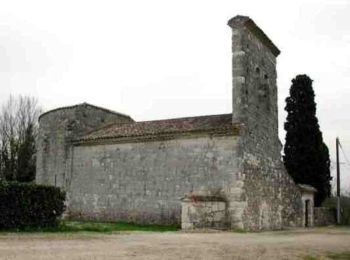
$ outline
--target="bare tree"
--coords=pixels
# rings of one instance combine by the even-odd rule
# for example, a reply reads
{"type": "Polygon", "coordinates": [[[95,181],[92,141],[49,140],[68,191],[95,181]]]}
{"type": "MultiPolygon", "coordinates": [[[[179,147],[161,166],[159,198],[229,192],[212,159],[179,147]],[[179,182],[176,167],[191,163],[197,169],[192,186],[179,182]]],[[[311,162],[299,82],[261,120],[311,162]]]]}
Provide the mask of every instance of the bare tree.
{"type": "MultiPolygon", "coordinates": [[[[37,99],[33,97],[23,96],[19,96],[18,99],[17,117],[16,115],[18,127],[17,125],[18,137],[23,140],[26,131],[30,125],[34,126],[38,126],[37,125],[38,118],[42,111],[38,104],[38,100],[37,99]]],[[[34,133],[36,138],[37,131],[37,127],[34,127],[35,132],[34,133]]]]}
{"type": "Polygon", "coordinates": [[[6,103],[1,107],[0,114],[0,179],[4,179],[10,181],[32,181],[35,177],[35,141],[37,136],[38,124],[38,117],[42,111],[38,104],[38,100],[33,97],[19,95],[18,97],[10,96],[6,103]]]}

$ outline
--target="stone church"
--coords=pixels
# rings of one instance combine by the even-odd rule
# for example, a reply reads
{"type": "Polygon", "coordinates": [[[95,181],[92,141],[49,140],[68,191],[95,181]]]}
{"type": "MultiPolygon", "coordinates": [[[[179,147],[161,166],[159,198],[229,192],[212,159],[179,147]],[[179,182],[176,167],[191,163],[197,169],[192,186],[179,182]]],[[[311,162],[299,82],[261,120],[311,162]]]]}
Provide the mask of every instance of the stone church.
{"type": "Polygon", "coordinates": [[[281,160],[281,152],[282,146],[278,137],[278,119],[276,74],[276,58],[281,52],[268,37],[249,17],[237,16],[227,22],[232,31],[232,114],[211,115],[163,120],[136,122],[130,116],[85,103],[55,109],[42,114],[39,119],[40,126],[38,143],[36,183],[59,186],[67,192],[67,215],[74,219],[91,219],[103,221],[125,221],[141,223],[182,224],[182,228],[210,227],[251,230],[272,229],[279,229],[290,226],[302,226],[312,222],[313,188],[308,186],[295,184],[286,171],[281,160]]]}

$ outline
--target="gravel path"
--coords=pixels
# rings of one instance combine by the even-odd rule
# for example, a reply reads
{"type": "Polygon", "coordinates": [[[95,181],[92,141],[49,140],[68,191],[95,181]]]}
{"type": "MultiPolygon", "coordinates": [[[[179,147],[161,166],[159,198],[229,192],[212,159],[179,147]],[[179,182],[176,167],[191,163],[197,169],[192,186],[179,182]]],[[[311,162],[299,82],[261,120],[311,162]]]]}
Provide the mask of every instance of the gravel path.
{"type": "Polygon", "coordinates": [[[38,233],[24,234],[0,234],[0,259],[24,259],[28,260],[49,259],[141,259],[235,259],[302,259],[307,255],[325,255],[329,253],[350,251],[350,228],[319,228],[315,229],[253,233],[213,232],[200,232],[192,233],[176,232],[158,233],[126,232],[109,235],[89,233],[69,234],[42,234],[38,233]]]}

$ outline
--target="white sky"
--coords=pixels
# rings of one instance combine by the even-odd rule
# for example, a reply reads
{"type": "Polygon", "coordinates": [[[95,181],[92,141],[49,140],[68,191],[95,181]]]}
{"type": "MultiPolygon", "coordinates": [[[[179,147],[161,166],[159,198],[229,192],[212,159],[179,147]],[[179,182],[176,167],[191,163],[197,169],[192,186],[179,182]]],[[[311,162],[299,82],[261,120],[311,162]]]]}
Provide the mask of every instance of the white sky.
{"type": "MultiPolygon", "coordinates": [[[[136,121],[197,115],[231,113],[231,32],[226,21],[238,14],[250,16],[265,32],[282,51],[278,59],[278,69],[280,136],[284,143],[283,123],[286,115],[283,109],[292,78],[299,73],[307,74],[313,79],[318,107],[317,112],[324,138],[331,152],[331,160],[335,161],[335,136],[339,136],[350,160],[350,0],[307,1],[303,0],[286,1],[188,0],[166,1],[146,0],[110,1],[98,0],[92,1],[0,0],[0,103],[4,102],[10,94],[25,94],[38,97],[45,110],[77,103],[87,102],[131,115],[136,121]]],[[[350,189],[350,166],[342,164],[343,186],[350,189]]]]}

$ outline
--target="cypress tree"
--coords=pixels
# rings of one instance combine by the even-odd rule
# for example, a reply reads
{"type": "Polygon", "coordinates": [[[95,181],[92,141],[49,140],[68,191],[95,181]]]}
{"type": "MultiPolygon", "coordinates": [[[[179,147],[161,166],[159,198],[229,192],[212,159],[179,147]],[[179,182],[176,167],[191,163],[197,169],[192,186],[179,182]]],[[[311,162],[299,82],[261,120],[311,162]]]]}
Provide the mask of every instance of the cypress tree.
{"type": "Polygon", "coordinates": [[[286,100],[286,105],[285,109],[288,113],[286,122],[284,128],[286,131],[286,141],[284,149],[284,163],[288,172],[292,177],[296,183],[305,184],[309,184],[317,189],[315,196],[315,205],[319,207],[326,197],[329,197],[331,189],[330,182],[331,178],[330,173],[330,163],[328,147],[324,144],[322,134],[319,127],[318,120],[316,116],[316,110],[315,95],[312,86],[312,80],[306,75],[298,75],[292,81],[292,85],[290,89],[290,95],[286,100]]]}

